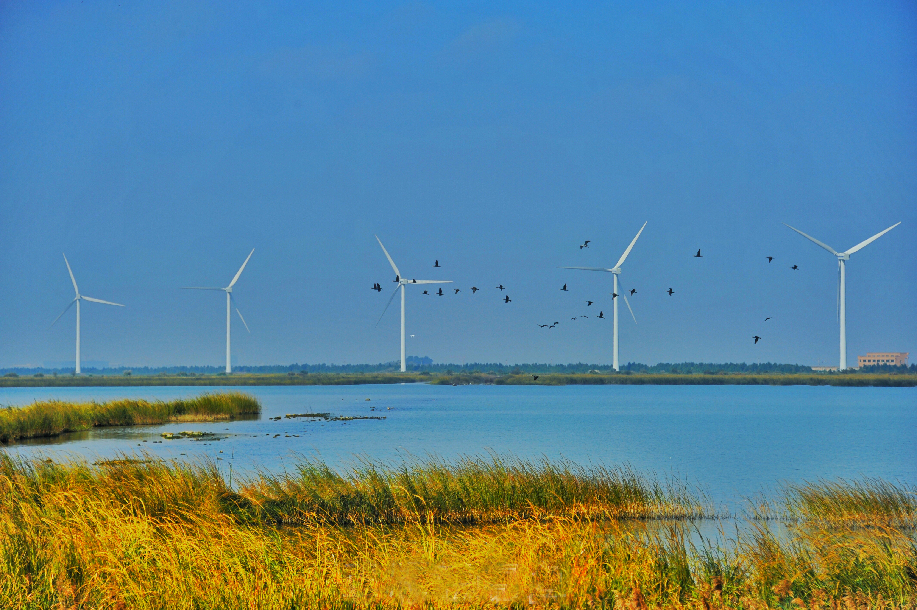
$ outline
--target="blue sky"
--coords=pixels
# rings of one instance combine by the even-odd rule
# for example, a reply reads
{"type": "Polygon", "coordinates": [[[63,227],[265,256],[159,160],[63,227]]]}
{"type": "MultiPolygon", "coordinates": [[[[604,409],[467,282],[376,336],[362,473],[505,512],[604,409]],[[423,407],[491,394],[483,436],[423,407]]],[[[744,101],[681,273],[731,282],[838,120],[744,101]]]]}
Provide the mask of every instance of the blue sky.
{"type": "Polygon", "coordinates": [[[911,2],[779,3],[522,3],[231,3],[180,1],[169,3],[64,2],[2,3],[0,12],[0,367],[73,359],[74,313],[49,326],[74,295],[61,254],[66,253],[84,295],[126,304],[124,309],[84,304],[82,358],[132,366],[223,364],[226,308],[221,294],[179,290],[180,285],[226,285],[252,248],[256,249],[234,292],[252,334],[233,321],[233,354],[238,364],[383,362],[399,358],[397,300],[377,326],[394,276],[372,235],[377,233],[407,277],[454,280],[461,293],[441,298],[407,294],[408,352],[443,362],[611,362],[611,321],[569,319],[611,310],[611,275],[561,270],[561,266],[612,266],[644,221],[646,228],[623,268],[622,283],[639,291],[631,300],[638,324],[621,308],[621,361],[737,361],[837,365],[836,264],[831,255],[781,225],[785,221],[841,251],[901,220],[902,225],[851,257],[847,269],[848,359],[867,351],[917,351],[917,10],[911,2]],[[497,283],[505,285],[514,302],[503,305],[497,283]],[[561,321],[548,332],[536,324],[561,321]]]}

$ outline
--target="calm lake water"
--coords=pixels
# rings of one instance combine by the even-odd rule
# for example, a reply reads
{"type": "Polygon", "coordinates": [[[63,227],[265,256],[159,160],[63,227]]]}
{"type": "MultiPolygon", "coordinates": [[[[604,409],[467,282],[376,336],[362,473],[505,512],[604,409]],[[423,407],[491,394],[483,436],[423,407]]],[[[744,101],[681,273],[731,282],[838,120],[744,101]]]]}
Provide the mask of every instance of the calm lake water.
{"type": "MultiPolygon", "coordinates": [[[[732,511],[741,507],[743,499],[774,489],[781,483],[870,476],[917,485],[917,388],[867,388],[739,386],[438,386],[408,384],[404,385],[266,387],[232,388],[257,396],[264,408],[259,419],[209,424],[182,424],[104,429],[6,446],[2,450],[14,455],[89,460],[142,451],[168,458],[213,458],[223,470],[231,463],[235,474],[289,469],[302,456],[319,457],[335,467],[345,468],[363,458],[390,463],[431,455],[450,460],[469,455],[501,454],[531,459],[567,459],[583,465],[630,465],[640,473],[662,477],[675,476],[705,490],[716,503],[732,511]],[[385,420],[323,421],[282,418],[287,414],[327,412],[335,416],[380,416],[385,420]],[[163,440],[159,433],[185,430],[215,432],[223,437],[218,441],[163,440]]],[[[102,401],[125,397],[168,400],[217,390],[195,387],[134,387],[126,388],[0,388],[0,405],[25,405],[37,400],[102,401]]]]}

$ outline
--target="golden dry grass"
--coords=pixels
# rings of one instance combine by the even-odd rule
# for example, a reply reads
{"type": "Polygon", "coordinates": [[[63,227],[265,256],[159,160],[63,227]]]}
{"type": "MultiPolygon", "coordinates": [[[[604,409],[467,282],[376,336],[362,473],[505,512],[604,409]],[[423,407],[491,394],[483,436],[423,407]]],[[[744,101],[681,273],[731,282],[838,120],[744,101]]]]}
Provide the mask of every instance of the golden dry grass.
{"type": "MultiPolygon", "coordinates": [[[[212,464],[120,460],[97,465],[15,461],[0,454],[0,608],[281,609],[307,607],[558,607],[581,608],[913,608],[917,599],[917,558],[913,520],[892,525],[864,515],[854,523],[796,518],[785,533],[775,533],[773,520],[756,519],[728,547],[691,537],[691,520],[623,519],[564,511],[556,506],[476,526],[445,523],[432,512],[415,511],[396,524],[339,525],[317,514],[293,526],[276,526],[261,512],[254,482],[240,492],[231,491],[212,464]]],[[[907,497],[908,487],[884,486],[895,495],[907,497]]],[[[777,501],[790,506],[794,500],[791,490],[777,501]]]]}

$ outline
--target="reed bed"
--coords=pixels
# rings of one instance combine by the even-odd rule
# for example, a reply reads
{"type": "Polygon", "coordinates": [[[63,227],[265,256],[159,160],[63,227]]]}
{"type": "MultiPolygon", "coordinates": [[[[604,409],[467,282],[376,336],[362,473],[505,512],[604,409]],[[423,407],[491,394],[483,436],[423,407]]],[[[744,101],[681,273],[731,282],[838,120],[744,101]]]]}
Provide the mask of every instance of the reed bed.
{"type": "MultiPolygon", "coordinates": [[[[803,511],[780,533],[772,520],[751,520],[728,544],[700,539],[689,520],[591,518],[574,509],[532,508],[523,517],[490,519],[486,524],[464,525],[437,521],[430,512],[408,512],[414,517],[399,523],[343,526],[318,517],[291,526],[256,517],[263,501],[253,480],[233,492],[213,464],[124,459],[99,464],[16,461],[0,452],[0,608],[138,608],[142,609],[484,607],[765,609],[770,608],[914,608],[917,603],[917,546],[912,533],[887,524],[879,528],[856,527],[834,520],[829,527],[822,513],[812,522],[803,511]]],[[[810,498],[838,493],[820,484],[806,489],[810,498]]],[[[826,514],[851,514],[851,507],[826,502],[826,514]]],[[[401,476],[377,467],[382,478],[401,476]]],[[[886,491],[904,490],[886,483],[886,491]]],[[[572,477],[581,472],[567,464],[572,477]]],[[[476,460],[489,467],[493,460],[476,460]]]]}
{"type": "Polygon", "coordinates": [[[546,512],[589,518],[630,519],[675,519],[713,517],[715,512],[701,492],[692,492],[684,482],[672,479],[662,482],[639,475],[630,468],[583,467],[569,462],[531,461],[493,455],[488,458],[467,457],[452,465],[430,458],[393,467],[365,461],[342,475],[319,461],[302,459],[293,474],[277,476],[266,474],[245,485],[245,494],[257,500],[266,515],[278,522],[293,523],[316,520],[342,525],[410,522],[419,518],[454,524],[482,524],[526,518],[533,514],[546,512]]]}
{"type": "Polygon", "coordinates": [[[105,402],[72,403],[63,401],[39,401],[21,408],[11,407],[0,409],[0,442],[5,443],[22,439],[57,436],[63,433],[90,429],[96,427],[156,424],[178,421],[209,421],[229,419],[244,415],[260,413],[261,406],[255,397],[238,392],[224,392],[199,395],[193,398],[168,401],[148,401],[136,399],[124,399],[105,402]]]}

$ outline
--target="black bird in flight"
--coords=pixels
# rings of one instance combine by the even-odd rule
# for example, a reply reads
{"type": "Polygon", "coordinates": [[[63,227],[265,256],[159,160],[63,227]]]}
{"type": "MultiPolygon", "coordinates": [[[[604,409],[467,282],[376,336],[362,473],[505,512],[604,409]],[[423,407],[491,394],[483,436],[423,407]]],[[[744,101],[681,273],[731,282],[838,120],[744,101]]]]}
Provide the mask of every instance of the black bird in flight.
{"type": "Polygon", "coordinates": [[[753,336],[754,342],[756,344],[762,338],[758,336],[753,336]]]}
{"type": "Polygon", "coordinates": [[[574,321],[578,318],[576,317],[572,317],[571,320],[574,321]]]}
{"type": "Polygon", "coordinates": [[[550,326],[546,324],[540,324],[538,325],[540,328],[544,328],[550,326]]]}
{"type": "Polygon", "coordinates": [[[551,325],[550,324],[549,328],[554,328],[556,325],[556,323],[551,325]]]}
{"type": "Polygon", "coordinates": [[[616,293],[611,293],[613,297],[613,299],[617,297],[618,296],[620,296],[616,293]]]}
{"type": "Polygon", "coordinates": [[[505,288],[502,284],[496,287],[498,288],[498,289],[502,291],[506,289],[505,288]]]}
{"type": "Polygon", "coordinates": [[[395,280],[393,280],[395,283],[400,282],[400,276],[398,275],[397,274],[395,280]]]}
{"type": "Polygon", "coordinates": [[[378,283],[374,283],[373,288],[371,289],[378,291],[376,292],[381,292],[381,285],[378,283]]]}
{"type": "Polygon", "coordinates": [[[580,245],[580,249],[586,248],[590,247],[587,245],[589,244],[591,240],[587,240],[583,243],[585,244],[580,245]]]}
{"type": "Polygon", "coordinates": [[[428,295],[429,294],[427,290],[424,290],[422,294],[424,295],[428,295]]]}
{"type": "Polygon", "coordinates": [[[593,303],[593,301],[588,301],[587,299],[587,306],[591,306],[593,303]]]}
{"type": "Polygon", "coordinates": [[[473,286],[471,289],[473,293],[473,294],[480,289],[477,289],[479,288],[473,286]]]}
{"type": "Polygon", "coordinates": [[[511,299],[510,299],[507,294],[504,299],[504,303],[508,303],[511,302],[511,299]]]}
{"type": "Polygon", "coordinates": [[[439,259],[435,260],[434,268],[435,267],[440,267],[438,260],[439,259]]]}
{"type": "Polygon", "coordinates": [[[791,268],[791,269],[796,270],[798,270],[798,266],[794,264],[791,268]]]}
{"type": "Polygon", "coordinates": [[[766,321],[772,318],[769,317],[766,317],[765,320],[766,321]]]}
{"type": "Polygon", "coordinates": [[[765,257],[767,258],[769,263],[772,262],[772,261],[774,257],[770,256],[765,257]]]}
{"type": "Polygon", "coordinates": [[[460,289],[454,289],[454,293],[457,294],[459,293],[460,289]]]}
{"type": "Polygon", "coordinates": [[[536,381],[540,377],[537,375],[532,375],[533,380],[536,381]]]}
{"type": "Polygon", "coordinates": [[[702,257],[700,248],[694,256],[695,257],[699,258],[702,257]]]}
{"type": "Polygon", "coordinates": [[[437,296],[443,296],[443,291],[441,287],[438,291],[437,296]]]}
{"type": "Polygon", "coordinates": [[[559,290],[564,291],[569,291],[567,290],[567,286],[565,283],[562,288],[559,290]]]}
{"type": "Polygon", "coordinates": [[[637,292],[636,289],[632,289],[631,288],[630,293],[632,296],[637,292]]]}
{"type": "Polygon", "coordinates": [[[604,319],[603,311],[600,311],[600,313],[598,317],[600,319],[604,319]]]}
{"type": "Polygon", "coordinates": [[[672,295],[674,292],[672,288],[670,287],[667,292],[668,292],[669,296],[673,296],[672,295]]]}

